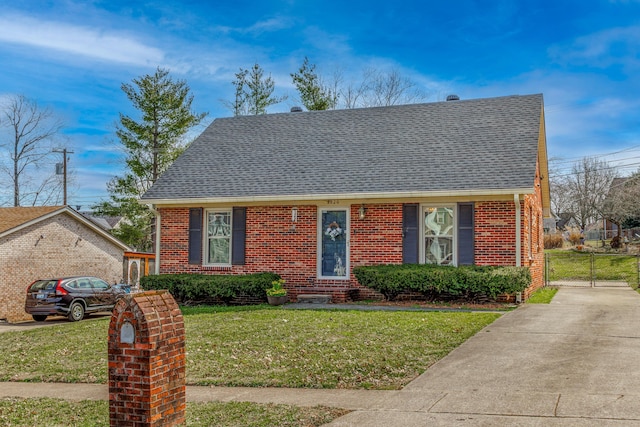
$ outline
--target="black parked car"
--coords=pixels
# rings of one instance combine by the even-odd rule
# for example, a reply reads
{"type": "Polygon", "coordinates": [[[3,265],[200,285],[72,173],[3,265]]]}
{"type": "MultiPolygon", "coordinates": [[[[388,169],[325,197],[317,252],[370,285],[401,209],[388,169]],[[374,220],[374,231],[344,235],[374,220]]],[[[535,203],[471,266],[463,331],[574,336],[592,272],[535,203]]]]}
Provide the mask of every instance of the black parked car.
{"type": "Polygon", "coordinates": [[[117,300],[130,291],[129,285],[117,284],[111,285],[99,278],[87,276],[61,278],[34,281],[27,289],[25,311],[31,315],[35,321],[43,321],[50,315],[65,315],[72,321],[78,321],[83,319],[86,313],[112,310],[117,300]]]}

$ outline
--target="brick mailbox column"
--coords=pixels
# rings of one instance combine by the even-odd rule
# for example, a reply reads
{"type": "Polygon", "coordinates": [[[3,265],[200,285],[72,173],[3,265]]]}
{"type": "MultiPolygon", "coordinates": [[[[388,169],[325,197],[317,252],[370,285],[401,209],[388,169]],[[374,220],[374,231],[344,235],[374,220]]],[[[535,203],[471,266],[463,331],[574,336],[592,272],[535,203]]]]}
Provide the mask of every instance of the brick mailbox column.
{"type": "Polygon", "coordinates": [[[117,303],[113,310],[108,333],[109,405],[110,425],[119,427],[174,426],[183,424],[185,420],[186,397],[185,376],[185,334],[183,317],[177,304],[168,291],[153,291],[128,295],[117,303]]]}

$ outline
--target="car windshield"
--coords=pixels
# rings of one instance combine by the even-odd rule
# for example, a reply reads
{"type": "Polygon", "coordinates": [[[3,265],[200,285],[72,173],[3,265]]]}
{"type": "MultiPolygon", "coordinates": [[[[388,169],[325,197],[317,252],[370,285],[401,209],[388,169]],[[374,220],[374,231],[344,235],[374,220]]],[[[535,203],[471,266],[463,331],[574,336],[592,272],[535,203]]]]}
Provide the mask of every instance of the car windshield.
{"type": "Polygon", "coordinates": [[[30,291],[37,292],[35,291],[46,290],[52,290],[56,287],[57,280],[41,280],[34,282],[30,287],[30,291]]]}

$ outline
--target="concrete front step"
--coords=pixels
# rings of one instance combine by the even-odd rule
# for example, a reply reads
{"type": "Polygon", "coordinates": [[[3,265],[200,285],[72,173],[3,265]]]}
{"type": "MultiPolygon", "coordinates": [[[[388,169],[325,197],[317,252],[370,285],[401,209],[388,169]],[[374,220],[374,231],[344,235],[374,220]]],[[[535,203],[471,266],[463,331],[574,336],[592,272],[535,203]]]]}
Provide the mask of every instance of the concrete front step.
{"type": "Polygon", "coordinates": [[[310,303],[325,304],[331,302],[331,295],[323,294],[299,294],[297,297],[297,302],[302,303],[310,303]]]}

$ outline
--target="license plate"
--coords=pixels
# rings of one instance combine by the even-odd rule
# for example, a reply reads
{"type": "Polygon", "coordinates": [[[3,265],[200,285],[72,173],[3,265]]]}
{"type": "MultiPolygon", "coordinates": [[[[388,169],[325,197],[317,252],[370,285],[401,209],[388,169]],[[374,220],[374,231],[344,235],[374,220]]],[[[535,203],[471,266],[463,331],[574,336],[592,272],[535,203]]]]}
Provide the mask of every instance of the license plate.
{"type": "Polygon", "coordinates": [[[36,299],[44,299],[46,298],[46,294],[37,294],[36,297],[36,299]]]}

